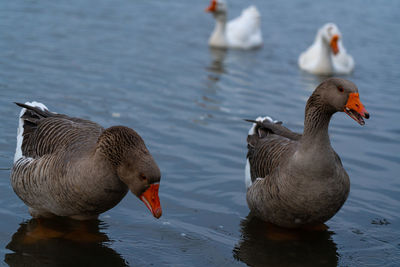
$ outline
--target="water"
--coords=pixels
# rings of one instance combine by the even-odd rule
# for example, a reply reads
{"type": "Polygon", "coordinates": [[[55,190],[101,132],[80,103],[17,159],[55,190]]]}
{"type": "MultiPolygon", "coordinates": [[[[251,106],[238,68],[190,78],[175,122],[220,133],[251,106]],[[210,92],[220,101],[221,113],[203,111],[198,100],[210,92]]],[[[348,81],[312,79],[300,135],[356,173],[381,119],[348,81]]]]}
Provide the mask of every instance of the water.
{"type": "MultiPolygon", "coordinates": [[[[213,51],[206,44],[215,21],[203,11],[209,1],[117,1],[92,0],[60,2],[50,1],[5,1],[0,2],[0,111],[2,115],[0,135],[0,258],[5,259],[0,265],[21,266],[149,266],[242,266],[246,264],[266,266],[397,266],[400,261],[400,172],[399,77],[400,68],[399,1],[278,1],[253,1],[262,13],[262,24],[265,43],[263,49],[252,51],[213,51]],[[141,202],[129,193],[117,207],[100,216],[99,221],[86,226],[87,231],[100,239],[90,242],[78,242],[64,236],[33,243],[25,242],[27,233],[36,227],[25,206],[12,191],[9,178],[15,146],[18,109],[12,102],[24,102],[30,100],[41,101],[54,111],[93,120],[105,126],[124,125],[134,128],[141,134],[162,171],[160,194],[164,217],[156,221],[141,202]],[[363,128],[343,113],[334,115],[330,129],[331,141],[351,179],[351,192],[347,201],[338,214],[327,223],[329,231],[290,233],[293,237],[285,241],[273,240],[268,225],[253,218],[247,218],[248,210],[245,200],[244,175],[247,131],[250,125],[241,119],[267,114],[281,120],[292,130],[302,132],[304,106],[306,99],[323,78],[301,72],[297,66],[297,56],[311,44],[318,27],[328,21],[336,22],[343,33],[345,46],[356,62],[355,73],[345,77],[358,84],[361,99],[371,116],[363,128]]],[[[75,233],[77,225],[68,222],[48,222],[53,229],[75,233]]],[[[238,1],[229,1],[230,19],[248,4],[238,1]]]]}

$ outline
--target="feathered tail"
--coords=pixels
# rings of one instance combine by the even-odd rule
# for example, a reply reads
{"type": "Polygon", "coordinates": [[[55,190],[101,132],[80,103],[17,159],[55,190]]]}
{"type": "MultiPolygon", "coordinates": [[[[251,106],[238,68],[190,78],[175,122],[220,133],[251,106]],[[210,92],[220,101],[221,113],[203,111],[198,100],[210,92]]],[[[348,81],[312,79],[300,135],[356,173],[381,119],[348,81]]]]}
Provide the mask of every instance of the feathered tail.
{"type": "Polygon", "coordinates": [[[43,104],[38,102],[32,101],[34,102],[26,102],[25,104],[19,103],[14,103],[23,108],[22,109],[19,116],[19,124],[17,132],[17,141],[16,152],[14,158],[14,163],[19,159],[23,157],[22,150],[22,146],[24,141],[24,137],[28,136],[35,130],[37,125],[37,121],[42,118],[47,117],[53,113],[48,111],[47,107],[43,104]]]}
{"type": "Polygon", "coordinates": [[[247,141],[248,145],[248,150],[246,162],[245,173],[245,180],[246,188],[249,188],[252,184],[249,158],[253,152],[255,146],[259,139],[265,137],[269,133],[274,132],[270,128],[275,124],[282,124],[282,122],[277,121],[268,116],[264,117],[259,117],[254,120],[250,120],[246,119],[246,121],[254,123],[253,124],[248,133],[247,141]]]}

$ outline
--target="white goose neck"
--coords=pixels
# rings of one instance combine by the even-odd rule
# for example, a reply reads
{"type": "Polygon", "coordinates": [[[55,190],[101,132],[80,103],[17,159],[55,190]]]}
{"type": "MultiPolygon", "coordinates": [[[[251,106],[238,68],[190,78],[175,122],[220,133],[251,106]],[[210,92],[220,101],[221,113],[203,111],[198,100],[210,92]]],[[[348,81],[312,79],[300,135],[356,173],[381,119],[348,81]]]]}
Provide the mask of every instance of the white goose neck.
{"type": "Polygon", "coordinates": [[[226,37],[226,13],[222,13],[215,15],[216,23],[214,30],[210,37],[209,41],[209,45],[215,47],[226,48],[228,45],[226,37]]]}
{"type": "Polygon", "coordinates": [[[321,32],[319,32],[316,37],[315,44],[319,49],[317,50],[318,56],[317,55],[318,62],[317,60],[316,67],[320,70],[321,74],[329,74],[333,72],[333,64],[332,60],[331,49],[328,43],[324,38],[321,32]]]}

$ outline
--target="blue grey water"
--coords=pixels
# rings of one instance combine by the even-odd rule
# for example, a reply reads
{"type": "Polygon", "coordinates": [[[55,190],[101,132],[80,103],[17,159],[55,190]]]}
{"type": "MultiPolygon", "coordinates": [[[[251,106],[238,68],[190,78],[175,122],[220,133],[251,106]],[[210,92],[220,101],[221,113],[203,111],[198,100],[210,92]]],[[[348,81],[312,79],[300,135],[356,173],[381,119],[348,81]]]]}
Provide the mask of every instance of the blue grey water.
{"type": "Polygon", "coordinates": [[[208,49],[207,40],[214,26],[214,19],[204,11],[209,1],[72,0],[68,1],[1,0],[0,5],[0,181],[0,265],[21,266],[245,266],[398,266],[400,262],[400,23],[400,2],[395,0],[380,1],[360,0],[336,1],[289,0],[285,1],[229,1],[229,17],[233,18],[250,3],[255,3],[262,15],[263,48],[252,51],[217,51],[208,49]],[[82,243],[60,238],[30,243],[21,241],[35,224],[26,207],[13,192],[9,179],[16,142],[17,117],[20,111],[12,102],[41,101],[54,111],[96,121],[104,126],[125,125],[133,128],[141,134],[162,170],[160,195],[164,215],[158,220],[153,218],[141,201],[129,193],[116,208],[102,214],[90,231],[104,237],[107,241],[82,243]],[[286,126],[298,132],[302,131],[305,101],[323,78],[300,71],[297,65],[298,55],[310,45],[318,28],[328,21],[337,23],[342,32],[345,46],[356,62],[355,73],[344,77],[358,84],[361,100],[372,117],[362,127],[343,113],[334,115],[330,128],[332,146],[338,152],[351,179],[351,194],[339,213],[326,223],[330,230],[320,233],[303,233],[300,238],[279,241],[267,237],[267,224],[247,217],[249,212],[245,200],[244,173],[247,131],[250,125],[241,119],[269,115],[284,122],[286,126]]]}

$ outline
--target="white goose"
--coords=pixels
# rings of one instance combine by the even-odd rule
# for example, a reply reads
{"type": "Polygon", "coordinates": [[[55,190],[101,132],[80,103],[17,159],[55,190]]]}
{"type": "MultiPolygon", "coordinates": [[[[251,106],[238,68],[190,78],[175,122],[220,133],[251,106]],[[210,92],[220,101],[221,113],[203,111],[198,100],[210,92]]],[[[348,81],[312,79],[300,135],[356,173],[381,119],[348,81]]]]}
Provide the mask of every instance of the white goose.
{"type": "Polygon", "coordinates": [[[354,61],[351,55],[347,54],[341,40],[341,34],[337,26],[332,23],[328,23],[318,30],[314,43],[304,52],[300,56],[298,62],[300,68],[308,72],[321,75],[342,74],[348,74],[352,72],[354,68],[354,61]]]}
{"type": "Polygon", "coordinates": [[[260,25],[260,14],[256,7],[252,5],[242,11],[241,15],[235,19],[232,20],[227,23],[227,8],[225,0],[212,0],[210,6],[205,10],[210,13],[211,11],[216,20],[216,25],[214,30],[209,39],[209,44],[211,47],[226,48],[249,49],[260,47],[263,43],[260,25]]]}

